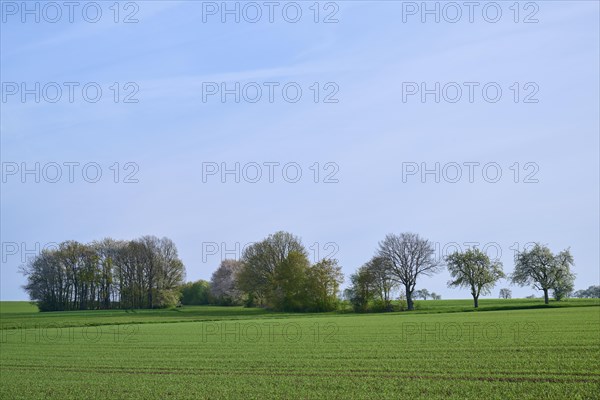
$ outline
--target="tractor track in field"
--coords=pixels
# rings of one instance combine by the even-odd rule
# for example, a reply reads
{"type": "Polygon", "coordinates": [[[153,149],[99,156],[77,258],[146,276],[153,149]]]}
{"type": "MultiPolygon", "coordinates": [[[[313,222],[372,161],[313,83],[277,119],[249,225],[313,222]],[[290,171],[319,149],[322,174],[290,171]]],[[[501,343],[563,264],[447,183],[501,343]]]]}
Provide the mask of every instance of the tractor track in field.
{"type": "MultiPolygon", "coordinates": [[[[493,376],[474,376],[427,373],[420,374],[414,373],[399,372],[395,375],[390,373],[380,374],[365,370],[350,370],[330,372],[299,372],[292,370],[282,371],[236,369],[225,370],[216,368],[199,370],[158,368],[148,370],[117,368],[111,367],[85,368],[63,367],[51,366],[52,369],[66,372],[110,374],[143,375],[187,375],[191,376],[208,375],[229,375],[270,376],[299,377],[335,377],[389,379],[406,379],[415,380],[422,379],[456,381],[508,382],[515,383],[521,382],[542,383],[593,383],[600,384],[600,376],[581,373],[553,373],[552,375],[572,376],[579,378],[571,379],[553,376],[549,377],[514,376],[499,375],[493,376]]],[[[43,371],[48,368],[35,365],[2,365],[1,369],[25,371],[43,371]]],[[[530,373],[525,372],[517,373],[511,371],[512,375],[525,375],[530,373]]]]}

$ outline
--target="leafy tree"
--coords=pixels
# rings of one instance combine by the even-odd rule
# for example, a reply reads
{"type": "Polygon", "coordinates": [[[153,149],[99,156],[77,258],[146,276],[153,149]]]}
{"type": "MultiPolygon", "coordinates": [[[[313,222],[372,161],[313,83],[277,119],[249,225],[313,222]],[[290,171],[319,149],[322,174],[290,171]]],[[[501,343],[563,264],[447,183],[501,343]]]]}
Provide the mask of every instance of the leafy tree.
{"type": "Polygon", "coordinates": [[[573,265],[573,258],[568,249],[562,251],[555,256],[548,247],[536,243],[530,250],[525,250],[517,254],[515,269],[512,275],[512,282],[521,286],[531,285],[536,289],[543,291],[545,304],[549,303],[548,291],[552,289],[557,290],[559,294],[573,285],[574,275],[569,268],[573,265]]]}
{"type": "Polygon", "coordinates": [[[419,235],[411,233],[403,233],[399,235],[388,234],[384,240],[380,242],[378,255],[389,263],[391,276],[399,283],[403,285],[405,290],[407,301],[408,310],[414,310],[413,295],[418,276],[429,276],[440,271],[442,266],[435,259],[433,246],[429,241],[420,237],[419,235]]]}
{"type": "Polygon", "coordinates": [[[331,311],[337,309],[338,305],[338,297],[339,287],[343,282],[343,275],[336,259],[324,259],[309,268],[307,272],[307,306],[309,310],[316,311],[331,311]]]}
{"type": "Polygon", "coordinates": [[[248,247],[244,252],[240,269],[236,274],[235,287],[243,292],[246,298],[245,305],[252,305],[256,303],[276,310],[295,311],[325,311],[337,308],[339,286],[343,281],[343,276],[336,260],[326,259],[311,266],[308,258],[308,254],[298,237],[286,232],[278,232],[248,247]]]}
{"type": "Polygon", "coordinates": [[[178,257],[176,247],[170,239],[165,238],[159,239],[153,236],[146,236],[137,240],[126,242],[107,239],[89,244],[67,241],[60,244],[57,249],[44,251],[28,263],[21,271],[27,277],[27,283],[24,287],[31,299],[36,302],[42,311],[73,310],[120,308],[150,308],[168,306],[177,295],[177,290],[185,275],[184,265],[178,257]]]}
{"type": "Polygon", "coordinates": [[[375,279],[367,266],[363,266],[358,269],[356,273],[350,276],[351,286],[348,290],[350,295],[350,301],[355,312],[364,312],[368,311],[368,305],[371,300],[372,301],[377,290],[376,288],[375,279]]]}
{"type": "Polygon", "coordinates": [[[573,294],[574,286],[574,281],[575,277],[572,273],[571,275],[559,280],[558,280],[552,288],[553,292],[553,296],[556,301],[560,301],[571,296],[573,294]]]}
{"type": "Polygon", "coordinates": [[[284,311],[301,311],[306,303],[306,289],[307,272],[310,264],[306,255],[297,251],[290,251],[287,256],[283,261],[276,265],[273,284],[273,288],[269,292],[269,306],[274,309],[284,311]]]}
{"type": "Polygon", "coordinates": [[[348,295],[355,311],[361,312],[372,311],[390,311],[393,309],[391,301],[392,292],[398,285],[391,274],[390,265],[387,260],[378,256],[373,257],[373,258],[358,269],[357,273],[351,276],[352,285],[348,291],[348,295]]]}
{"type": "Polygon", "coordinates": [[[512,297],[512,293],[510,289],[506,288],[501,288],[499,294],[499,298],[504,299],[509,299],[512,297]]]}
{"type": "Polygon", "coordinates": [[[499,279],[505,277],[505,275],[502,270],[502,264],[499,262],[492,262],[487,255],[480,250],[475,248],[462,252],[456,252],[445,257],[445,261],[449,272],[453,279],[447,283],[449,287],[460,287],[469,288],[474,301],[474,307],[478,308],[478,300],[481,294],[489,294],[491,290],[499,279]]]}
{"type": "Polygon", "coordinates": [[[391,293],[398,285],[391,274],[391,266],[385,258],[375,256],[365,266],[368,270],[372,278],[372,283],[376,290],[376,294],[378,298],[382,303],[383,307],[382,308],[386,311],[392,311],[391,297],[391,293]]]}
{"type": "Polygon", "coordinates": [[[164,237],[158,240],[158,250],[160,265],[157,272],[158,278],[157,288],[164,290],[173,290],[179,286],[184,281],[186,273],[184,264],[179,258],[178,251],[174,242],[168,238],[164,237]]]}
{"type": "Polygon", "coordinates": [[[434,292],[432,292],[430,296],[431,296],[433,300],[441,300],[441,295],[437,294],[434,292]]]}
{"type": "Polygon", "coordinates": [[[180,300],[181,294],[178,290],[174,289],[162,289],[158,291],[157,302],[157,306],[161,308],[171,308],[177,306],[180,300]]]}
{"type": "Polygon", "coordinates": [[[202,280],[198,280],[194,282],[189,282],[181,286],[181,303],[184,305],[206,305],[211,303],[211,290],[209,282],[202,280]]]}
{"type": "Polygon", "coordinates": [[[277,267],[287,259],[290,252],[296,252],[307,258],[307,252],[299,238],[289,233],[280,231],[274,234],[270,235],[265,239],[246,248],[242,256],[242,260],[243,266],[237,275],[236,284],[238,288],[244,292],[249,299],[261,305],[273,304],[273,296],[278,295],[274,290],[277,267]]]}

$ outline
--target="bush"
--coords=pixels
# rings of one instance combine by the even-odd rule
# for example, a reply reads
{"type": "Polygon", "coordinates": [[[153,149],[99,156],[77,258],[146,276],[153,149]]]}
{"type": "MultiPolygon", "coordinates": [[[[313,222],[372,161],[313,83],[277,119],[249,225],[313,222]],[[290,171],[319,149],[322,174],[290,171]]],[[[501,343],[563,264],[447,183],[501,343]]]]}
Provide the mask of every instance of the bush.
{"type": "Polygon", "coordinates": [[[160,308],[169,308],[176,307],[180,303],[181,293],[177,290],[160,290],[158,294],[158,303],[160,308]]]}
{"type": "Polygon", "coordinates": [[[404,299],[400,299],[398,302],[398,311],[405,311],[408,309],[408,305],[406,300],[404,299]]]}
{"type": "Polygon", "coordinates": [[[371,302],[370,309],[370,311],[375,312],[386,312],[391,311],[390,307],[383,300],[379,299],[376,299],[371,302]]]}
{"type": "Polygon", "coordinates": [[[353,310],[358,313],[368,312],[369,309],[368,304],[368,300],[365,298],[361,296],[354,296],[349,300],[352,305],[353,310]]]}

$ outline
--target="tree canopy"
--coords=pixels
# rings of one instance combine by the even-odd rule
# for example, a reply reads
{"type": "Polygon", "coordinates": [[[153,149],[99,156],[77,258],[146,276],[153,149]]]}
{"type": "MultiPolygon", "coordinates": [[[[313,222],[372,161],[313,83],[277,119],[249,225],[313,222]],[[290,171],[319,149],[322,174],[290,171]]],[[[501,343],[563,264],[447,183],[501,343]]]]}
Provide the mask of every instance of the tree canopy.
{"type": "Polygon", "coordinates": [[[570,269],[574,261],[569,249],[563,250],[555,256],[547,246],[537,243],[529,250],[525,250],[517,254],[515,268],[511,278],[513,283],[522,286],[533,286],[535,289],[543,291],[545,304],[549,303],[549,290],[554,290],[558,300],[572,290],[575,276],[570,269]]]}
{"type": "Polygon", "coordinates": [[[502,264],[499,262],[492,262],[487,255],[480,250],[476,248],[461,252],[456,252],[447,256],[445,259],[448,271],[453,279],[447,283],[449,287],[461,287],[470,289],[471,294],[474,300],[474,307],[478,308],[478,300],[481,294],[489,294],[497,281],[505,276],[502,270],[502,264]]]}
{"type": "Polygon", "coordinates": [[[27,279],[27,283],[24,287],[31,299],[37,303],[41,311],[53,311],[122,308],[152,308],[173,306],[177,303],[179,286],[185,277],[185,268],[178,256],[176,245],[168,238],[160,239],[154,236],[145,236],[139,239],[126,242],[107,239],[85,245],[75,241],[67,241],[60,244],[57,249],[43,251],[29,262],[22,270],[27,279]]]}

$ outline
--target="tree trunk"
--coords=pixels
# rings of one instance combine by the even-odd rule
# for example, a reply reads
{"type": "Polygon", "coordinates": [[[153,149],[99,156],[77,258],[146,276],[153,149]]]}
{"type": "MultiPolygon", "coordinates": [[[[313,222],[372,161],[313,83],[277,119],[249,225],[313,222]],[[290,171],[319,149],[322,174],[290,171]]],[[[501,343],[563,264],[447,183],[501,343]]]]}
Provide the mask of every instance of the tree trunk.
{"type": "Polygon", "coordinates": [[[478,297],[474,297],[474,307],[477,308],[478,308],[478,297]]]}
{"type": "Polygon", "coordinates": [[[548,289],[543,289],[544,293],[544,298],[545,304],[549,304],[548,289]]]}
{"type": "Polygon", "coordinates": [[[409,311],[414,310],[414,306],[412,296],[412,292],[410,292],[408,286],[405,287],[406,291],[407,307],[407,308],[409,311]]]}

